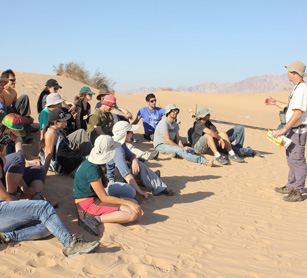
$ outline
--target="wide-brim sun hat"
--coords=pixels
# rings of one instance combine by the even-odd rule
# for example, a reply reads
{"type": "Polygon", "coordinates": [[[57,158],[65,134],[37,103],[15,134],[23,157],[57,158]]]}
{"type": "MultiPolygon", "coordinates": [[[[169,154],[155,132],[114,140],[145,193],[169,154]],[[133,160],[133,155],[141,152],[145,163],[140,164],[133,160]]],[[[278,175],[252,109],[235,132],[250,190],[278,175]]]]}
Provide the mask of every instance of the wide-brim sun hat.
{"type": "Polygon", "coordinates": [[[305,74],[306,65],[304,63],[297,61],[293,61],[289,66],[285,66],[289,72],[294,72],[298,73],[301,77],[306,77],[307,75],[307,74],[305,74]]]}
{"type": "Polygon", "coordinates": [[[140,125],[133,125],[126,121],[118,121],[113,127],[112,131],[113,133],[113,139],[118,142],[122,145],[124,144],[127,134],[128,131],[133,131],[138,130],[139,126],[140,125]]]}
{"type": "Polygon", "coordinates": [[[44,106],[48,107],[52,105],[56,105],[61,103],[65,101],[65,100],[61,98],[61,96],[57,93],[52,93],[48,95],[46,99],[46,105],[44,106]]]}
{"type": "Polygon", "coordinates": [[[24,119],[20,115],[12,113],[10,113],[4,117],[2,122],[3,124],[4,125],[10,129],[11,133],[18,137],[22,137],[26,136],[26,131],[24,128],[24,119]]]}
{"type": "Polygon", "coordinates": [[[107,95],[110,94],[111,94],[113,93],[108,90],[109,89],[104,88],[102,89],[98,92],[98,94],[96,98],[97,100],[101,101],[101,97],[102,98],[107,95]]]}
{"type": "Polygon", "coordinates": [[[94,143],[94,146],[91,151],[88,158],[88,161],[94,164],[99,165],[105,164],[114,158],[115,154],[117,148],[121,147],[121,144],[115,141],[114,140],[111,136],[107,135],[101,135],[96,138],[96,139],[94,143]]]}
{"type": "Polygon", "coordinates": [[[196,115],[196,119],[200,119],[205,117],[212,112],[206,107],[200,107],[197,111],[196,115]]]}
{"type": "Polygon", "coordinates": [[[169,114],[171,111],[172,110],[178,110],[178,114],[180,111],[181,110],[177,107],[176,106],[175,104],[170,104],[166,106],[166,110],[165,115],[169,114]]]}

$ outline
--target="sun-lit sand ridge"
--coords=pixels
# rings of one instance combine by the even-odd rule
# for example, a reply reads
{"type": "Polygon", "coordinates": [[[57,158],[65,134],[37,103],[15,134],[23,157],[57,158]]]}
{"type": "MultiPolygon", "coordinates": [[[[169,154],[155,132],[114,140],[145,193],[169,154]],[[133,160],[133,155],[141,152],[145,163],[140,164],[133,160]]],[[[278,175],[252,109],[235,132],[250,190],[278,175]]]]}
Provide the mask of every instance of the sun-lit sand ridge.
{"type": "MultiPolygon", "coordinates": [[[[219,120],[216,124],[219,130],[227,130],[236,123],[246,125],[246,146],[250,146],[262,153],[264,158],[247,158],[244,164],[233,163],[232,165],[209,168],[180,159],[170,159],[160,154],[158,161],[147,163],[153,170],[161,170],[162,178],[176,193],[175,197],[151,197],[146,201],[139,199],[145,215],[132,225],[109,224],[100,226],[101,246],[95,253],[68,259],[61,254],[62,245],[54,238],[29,242],[24,242],[0,246],[1,255],[0,276],[5,277],[188,277],[259,277],[263,278],[280,277],[307,277],[307,250],[307,220],[301,215],[306,209],[306,201],[301,203],[287,203],[282,200],[282,196],[274,192],[274,187],[285,185],[288,169],[286,164],[284,150],[280,149],[265,138],[267,128],[275,128],[278,124],[278,109],[264,106],[264,100],[268,95],[287,101],[288,93],[231,95],[170,92],[156,92],[159,106],[165,107],[168,103],[175,103],[181,110],[179,116],[181,120],[181,136],[185,138],[187,129],[193,124],[190,109],[195,110],[195,105],[206,106],[212,110],[212,119],[219,120]]],[[[59,204],[58,214],[72,233],[81,234],[88,240],[97,239],[77,225],[72,193],[73,181],[70,177],[50,175],[47,179],[44,192],[46,196],[57,200],[59,204]]],[[[33,115],[37,123],[36,101],[47,79],[55,78],[63,88],[60,92],[65,99],[72,100],[83,84],[61,77],[48,75],[25,73],[17,73],[17,94],[27,93],[30,97],[33,115]]],[[[125,107],[135,115],[139,108],[145,105],[145,95],[116,95],[119,107],[125,107]]],[[[31,145],[25,146],[26,156],[31,159],[37,154],[38,132],[35,139],[31,145]]],[[[140,141],[136,144],[140,149],[152,150],[152,145],[144,141],[141,135],[143,131],[142,124],[136,136],[140,141]]],[[[92,108],[97,103],[93,99],[92,108]]]]}

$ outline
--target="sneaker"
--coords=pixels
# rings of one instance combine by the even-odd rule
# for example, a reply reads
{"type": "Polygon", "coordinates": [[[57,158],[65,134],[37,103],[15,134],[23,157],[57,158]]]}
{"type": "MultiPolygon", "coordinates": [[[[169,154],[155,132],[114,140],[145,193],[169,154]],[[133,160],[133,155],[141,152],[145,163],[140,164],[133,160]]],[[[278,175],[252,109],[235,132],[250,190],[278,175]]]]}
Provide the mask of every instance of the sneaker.
{"type": "Polygon", "coordinates": [[[208,167],[213,167],[214,163],[213,160],[209,160],[207,159],[204,165],[208,167]]]}
{"type": "Polygon", "coordinates": [[[285,186],[281,187],[275,187],[275,192],[283,194],[289,194],[292,190],[289,188],[285,186]]]}
{"type": "Polygon", "coordinates": [[[157,151],[153,151],[155,152],[152,152],[149,156],[147,160],[153,160],[158,158],[159,152],[157,151]]]}
{"type": "Polygon", "coordinates": [[[236,154],[232,155],[228,155],[228,158],[229,160],[241,163],[245,162],[244,161],[244,159],[240,157],[236,154]]]}
{"type": "Polygon", "coordinates": [[[62,250],[63,254],[67,257],[73,257],[87,253],[89,253],[96,249],[99,245],[99,242],[97,241],[90,242],[86,242],[82,240],[76,238],[72,238],[74,239],[69,243],[69,245],[62,250]]]}
{"type": "Polygon", "coordinates": [[[262,157],[260,152],[258,151],[253,150],[253,152],[252,156],[255,157],[262,157]]]}
{"type": "Polygon", "coordinates": [[[168,152],[164,153],[165,155],[171,158],[175,158],[176,154],[177,153],[171,152],[168,152]]]}
{"type": "Polygon", "coordinates": [[[284,200],[288,202],[299,202],[303,201],[302,195],[301,194],[299,190],[297,189],[293,189],[289,194],[288,196],[283,197],[284,200]]]}
{"type": "Polygon", "coordinates": [[[0,244],[6,244],[10,243],[10,239],[3,233],[0,232],[0,244]]]}
{"type": "Polygon", "coordinates": [[[78,224],[84,228],[86,230],[93,235],[97,236],[99,235],[99,231],[97,227],[98,226],[98,222],[95,218],[89,217],[85,217],[81,218],[78,218],[78,224]]]}
{"type": "Polygon", "coordinates": [[[222,155],[216,158],[216,160],[217,162],[223,165],[225,165],[229,164],[229,160],[225,159],[222,155]]]}

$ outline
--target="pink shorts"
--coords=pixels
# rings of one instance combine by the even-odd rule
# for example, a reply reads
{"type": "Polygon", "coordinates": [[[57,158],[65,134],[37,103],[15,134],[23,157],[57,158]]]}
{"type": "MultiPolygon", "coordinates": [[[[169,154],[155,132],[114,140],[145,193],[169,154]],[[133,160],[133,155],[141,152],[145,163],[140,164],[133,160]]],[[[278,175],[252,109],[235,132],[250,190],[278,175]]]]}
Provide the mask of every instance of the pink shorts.
{"type": "Polygon", "coordinates": [[[111,212],[118,211],[120,206],[121,205],[115,204],[104,203],[97,197],[90,197],[77,203],[76,201],[76,205],[79,217],[93,217],[111,213],[111,212]]]}

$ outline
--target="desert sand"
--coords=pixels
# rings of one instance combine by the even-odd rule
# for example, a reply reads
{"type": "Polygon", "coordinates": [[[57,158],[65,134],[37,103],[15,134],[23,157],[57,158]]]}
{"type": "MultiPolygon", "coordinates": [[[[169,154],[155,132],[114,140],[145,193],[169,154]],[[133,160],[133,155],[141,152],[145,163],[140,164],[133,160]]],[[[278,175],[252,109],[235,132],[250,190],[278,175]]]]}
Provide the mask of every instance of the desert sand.
{"type": "MultiPolygon", "coordinates": [[[[0,245],[0,277],[180,277],[184,278],[203,277],[221,277],[270,278],[307,277],[307,220],[301,215],[307,207],[307,201],[296,203],[288,203],[282,200],[282,195],[274,192],[274,186],[283,186],[287,180],[288,169],[284,151],[267,140],[266,133],[268,128],[276,128],[279,123],[278,108],[264,106],[264,99],[270,95],[278,99],[287,101],[288,93],[256,94],[207,94],[172,92],[156,92],[158,106],[164,107],[168,104],[175,103],[180,109],[179,118],[181,119],[180,132],[182,139],[186,140],[186,132],[194,120],[191,116],[194,112],[196,106],[207,106],[211,111],[212,119],[220,131],[226,131],[236,124],[245,125],[245,146],[250,146],[261,153],[263,157],[245,158],[246,162],[209,168],[180,159],[171,159],[161,154],[156,161],[145,163],[153,170],[160,170],[164,182],[177,194],[173,197],[150,196],[148,200],[137,198],[145,213],[137,222],[128,225],[112,224],[100,225],[100,237],[94,237],[79,226],[76,221],[77,216],[73,200],[73,180],[68,177],[49,174],[47,178],[44,193],[48,199],[58,200],[59,206],[57,212],[70,231],[75,234],[82,234],[86,240],[100,239],[101,246],[93,253],[72,258],[63,257],[61,244],[53,237],[41,240],[0,245]]],[[[47,79],[55,78],[63,88],[60,92],[63,98],[71,101],[84,84],[62,77],[49,75],[25,73],[17,73],[17,94],[28,94],[31,101],[33,118],[37,121],[36,101],[47,79]]],[[[116,94],[118,105],[128,109],[135,115],[140,107],[145,106],[145,95],[122,95],[116,94]]],[[[38,151],[38,132],[32,143],[24,146],[26,158],[31,159],[36,158],[38,151]]],[[[135,137],[140,141],[134,145],[144,150],[153,150],[151,143],[145,142],[142,136],[143,128],[141,123],[135,137]]],[[[92,99],[91,106],[95,107],[96,99],[92,99]]],[[[213,159],[209,154],[205,157],[213,159]]]]}

